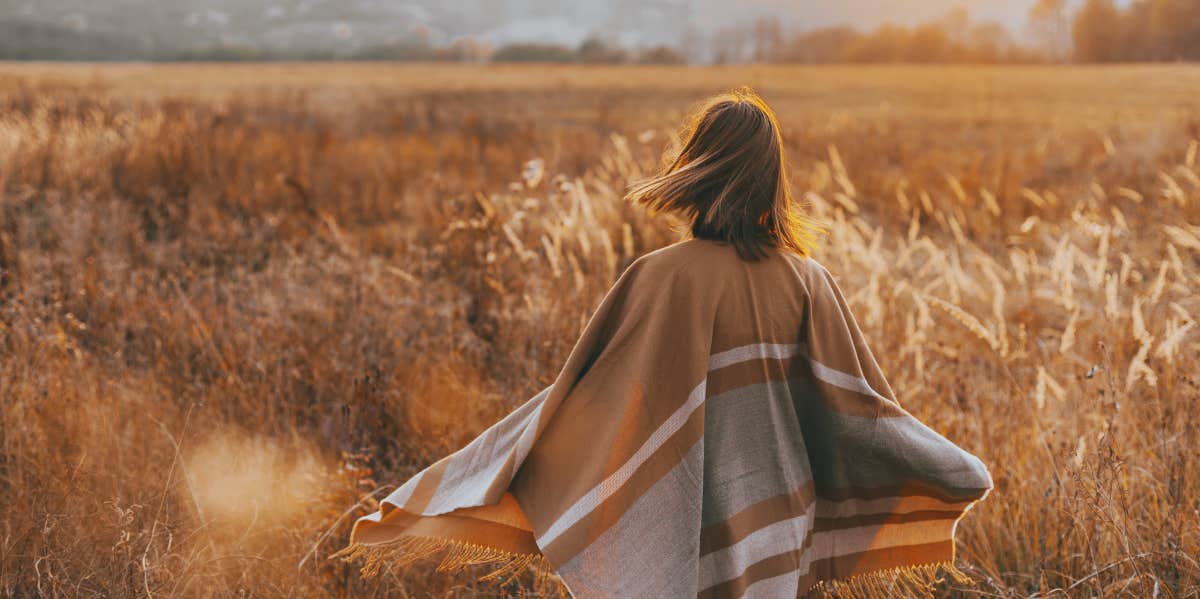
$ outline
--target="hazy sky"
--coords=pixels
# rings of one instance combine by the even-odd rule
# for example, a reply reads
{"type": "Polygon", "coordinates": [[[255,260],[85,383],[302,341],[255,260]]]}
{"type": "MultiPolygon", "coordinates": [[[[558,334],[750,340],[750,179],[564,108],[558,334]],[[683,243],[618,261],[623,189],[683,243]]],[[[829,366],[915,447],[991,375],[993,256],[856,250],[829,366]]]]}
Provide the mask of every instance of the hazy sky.
{"type": "Polygon", "coordinates": [[[144,44],[194,46],[220,42],[283,47],[360,47],[395,41],[419,32],[441,42],[465,35],[497,43],[517,41],[576,43],[589,34],[600,34],[628,44],[675,43],[687,27],[707,32],[760,17],[777,19],[792,31],[845,23],[867,30],[888,22],[907,25],[938,19],[957,6],[966,9],[975,21],[1000,21],[1018,38],[1025,37],[1027,12],[1035,0],[437,0],[104,0],[0,0],[0,21],[13,19],[49,23],[74,30],[141,38],[144,44]]]}

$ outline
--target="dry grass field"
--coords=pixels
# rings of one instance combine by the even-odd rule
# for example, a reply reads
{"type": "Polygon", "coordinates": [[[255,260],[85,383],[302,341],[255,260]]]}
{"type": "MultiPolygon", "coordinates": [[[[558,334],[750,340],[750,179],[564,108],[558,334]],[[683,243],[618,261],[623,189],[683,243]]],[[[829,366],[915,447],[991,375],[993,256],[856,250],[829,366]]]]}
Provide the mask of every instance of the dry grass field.
{"type": "Polygon", "coordinates": [[[0,64],[0,594],[7,596],[473,597],[516,593],[434,573],[436,563],[363,582],[351,566],[327,558],[345,542],[351,521],[413,472],[455,448],[552,380],[598,298],[634,257],[675,240],[671,225],[622,202],[623,187],[654,168],[674,126],[693,101],[735,85],[752,84],[775,106],[785,127],[794,185],[827,228],[817,257],[836,274],[906,409],[990,464],[997,488],[958,526],[961,565],[977,582],[939,590],[948,597],[1200,597],[1200,186],[1200,67],[776,67],[700,68],[323,65],[176,66],[0,64]]]}

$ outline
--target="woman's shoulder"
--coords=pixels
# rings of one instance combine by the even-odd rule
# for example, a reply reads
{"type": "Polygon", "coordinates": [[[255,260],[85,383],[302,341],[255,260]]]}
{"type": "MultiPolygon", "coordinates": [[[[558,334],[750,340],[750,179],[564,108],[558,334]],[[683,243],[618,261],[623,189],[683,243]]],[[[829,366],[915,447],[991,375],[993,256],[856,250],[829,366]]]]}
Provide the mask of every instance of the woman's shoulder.
{"type": "Polygon", "coordinates": [[[690,273],[709,279],[721,279],[722,275],[747,270],[756,271],[765,276],[787,272],[807,282],[821,281],[832,277],[824,266],[814,258],[800,255],[786,250],[774,250],[765,259],[754,262],[749,262],[740,257],[731,244],[713,240],[690,238],[647,253],[636,259],[630,268],[645,272],[655,278],[690,273]]]}
{"type": "Polygon", "coordinates": [[[740,262],[735,249],[727,244],[703,239],[690,238],[649,252],[639,257],[630,265],[630,269],[660,282],[691,278],[696,275],[704,278],[719,277],[720,273],[725,272],[740,262]]]}
{"type": "Polygon", "coordinates": [[[733,251],[732,247],[719,242],[702,239],[690,238],[646,253],[638,258],[635,263],[644,266],[678,266],[704,259],[718,259],[733,251]]]}

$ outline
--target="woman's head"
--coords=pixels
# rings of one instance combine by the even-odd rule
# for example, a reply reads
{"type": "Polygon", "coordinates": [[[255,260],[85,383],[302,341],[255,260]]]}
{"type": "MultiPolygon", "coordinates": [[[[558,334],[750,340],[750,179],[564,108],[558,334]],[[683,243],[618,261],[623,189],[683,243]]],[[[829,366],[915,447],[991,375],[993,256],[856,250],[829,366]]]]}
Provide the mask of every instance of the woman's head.
{"type": "Polygon", "coordinates": [[[756,259],[764,257],[768,248],[777,246],[807,256],[813,245],[812,227],[795,206],[787,179],[780,127],[774,113],[758,95],[747,87],[709,99],[686,123],[678,154],[673,153],[661,174],[632,186],[627,198],[655,210],[675,213],[688,220],[693,237],[730,242],[744,259],[756,259]]]}

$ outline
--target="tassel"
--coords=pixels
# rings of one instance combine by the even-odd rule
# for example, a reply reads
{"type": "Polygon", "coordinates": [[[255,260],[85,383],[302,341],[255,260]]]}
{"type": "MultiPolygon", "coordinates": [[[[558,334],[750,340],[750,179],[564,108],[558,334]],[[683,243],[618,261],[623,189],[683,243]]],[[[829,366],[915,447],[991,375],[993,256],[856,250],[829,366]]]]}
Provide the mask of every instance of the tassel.
{"type": "MultiPolygon", "coordinates": [[[[500,586],[509,585],[527,571],[532,571],[534,578],[532,589],[521,588],[520,597],[570,597],[546,558],[540,554],[513,553],[467,542],[425,537],[403,536],[395,542],[379,545],[350,545],[330,557],[348,562],[362,561],[361,573],[364,578],[376,577],[383,568],[394,571],[423,559],[441,556],[437,572],[457,572],[474,566],[489,565],[494,568],[477,579],[482,582],[495,582],[500,586]]],[[[948,578],[957,584],[970,585],[974,581],[949,561],[913,566],[903,566],[853,575],[845,579],[818,581],[805,592],[805,596],[827,599],[890,599],[898,597],[934,598],[934,587],[948,578]]]]}
{"type": "Polygon", "coordinates": [[[899,597],[915,597],[930,598],[934,596],[933,587],[942,582],[948,577],[956,583],[969,585],[974,582],[969,576],[961,571],[951,562],[941,562],[914,566],[905,566],[880,570],[854,575],[844,579],[819,581],[808,589],[805,596],[815,596],[824,599],[881,599],[899,597]]]}
{"type": "MultiPolygon", "coordinates": [[[[483,582],[493,582],[502,587],[513,582],[528,570],[533,572],[533,596],[542,597],[547,596],[570,597],[547,559],[541,554],[513,553],[469,542],[406,535],[393,542],[376,545],[353,544],[330,556],[348,562],[362,561],[361,574],[364,578],[376,577],[383,568],[393,571],[403,568],[423,559],[442,556],[436,571],[444,573],[461,571],[474,566],[486,565],[493,566],[492,570],[477,579],[483,582]]],[[[521,595],[526,596],[526,590],[522,588],[521,595]]]]}

